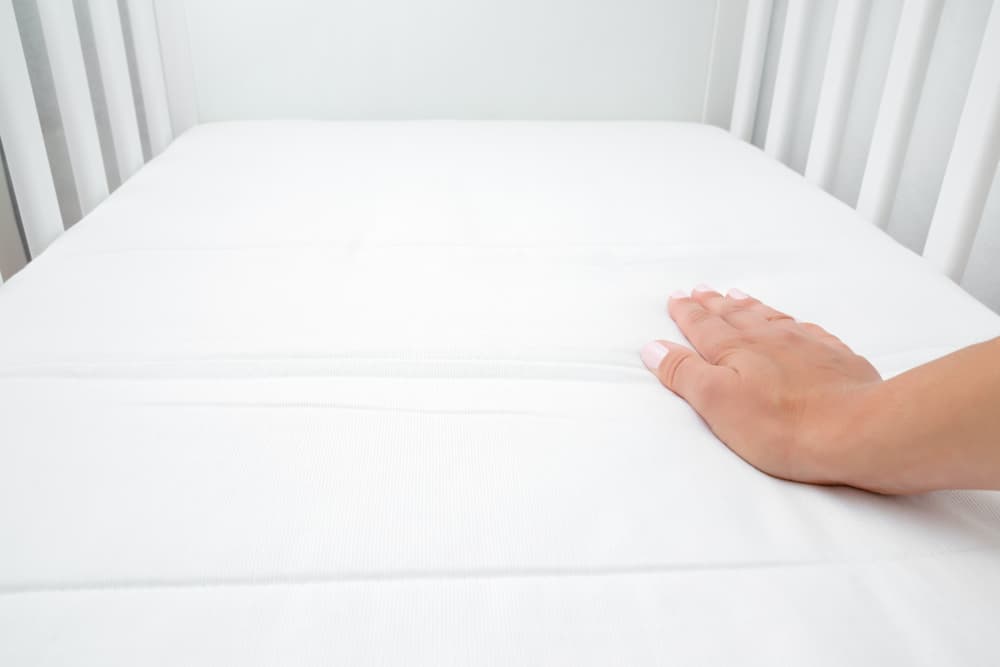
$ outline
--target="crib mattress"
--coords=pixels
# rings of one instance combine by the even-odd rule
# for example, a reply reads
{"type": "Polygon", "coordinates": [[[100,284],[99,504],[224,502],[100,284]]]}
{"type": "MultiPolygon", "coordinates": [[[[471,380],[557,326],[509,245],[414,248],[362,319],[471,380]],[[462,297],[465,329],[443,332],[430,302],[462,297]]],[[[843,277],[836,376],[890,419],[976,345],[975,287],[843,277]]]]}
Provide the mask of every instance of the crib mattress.
{"type": "Polygon", "coordinates": [[[723,446],[689,408],[643,369],[636,351],[652,337],[684,340],[663,309],[669,292],[705,282],[722,289],[735,286],[838,334],[887,376],[1000,332],[1000,319],[851,210],[757,150],[711,127],[670,123],[270,123],[209,124],[190,130],[0,290],[0,665],[844,665],[1000,665],[1000,493],[946,492],[899,498],[778,481],[751,468],[723,446]]]}

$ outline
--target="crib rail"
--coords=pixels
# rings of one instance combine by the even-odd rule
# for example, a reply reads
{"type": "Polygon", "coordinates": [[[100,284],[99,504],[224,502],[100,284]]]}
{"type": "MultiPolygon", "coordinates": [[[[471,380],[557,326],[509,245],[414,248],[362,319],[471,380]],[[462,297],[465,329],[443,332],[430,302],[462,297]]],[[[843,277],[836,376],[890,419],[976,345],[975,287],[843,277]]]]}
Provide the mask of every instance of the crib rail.
{"type": "Polygon", "coordinates": [[[62,114],[62,120],[74,182],[79,200],[81,214],[86,214],[108,196],[109,191],[93,108],[92,100],[82,55],[82,50],[74,12],[51,1],[42,0],[37,6],[40,26],[48,49],[49,63],[52,71],[55,95],[62,114]]]}
{"type": "Polygon", "coordinates": [[[805,175],[810,181],[827,190],[832,188],[839,155],[839,149],[843,140],[851,101],[853,84],[857,75],[867,22],[871,7],[867,0],[841,0],[837,6],[823,78],[805,171],[805,175]]]}
{"type": "MultiPolygon", "coordinates": [[[[966,267],[1000,158],[1000,2],[993,3],[923,254],[945,274],[960,282],[966,267]]],[[[899,21],[856,206],[861,215],[883,229],[887,226],[897,191],[942,11],[944,0],[905,0],[899,21]]],[[[827,190],[831,190],[852,96],[871,0],[838,0],[804,173],[806,178],[827,190]]],[[[778,64],[764,144],[765,151],[777,159],[790,162],[790,141],[797,121],[796,102],[804,84],[802,68],[807,19],[817,8],[815,0],[789,0],[783,24],[778,64]]],[[[772,0],[749,0],[740,66],[730,126],[733,133],[748,142],[752,136],[761,81],[767,31],[774,28],[772,0]]]]}
{"type": "Polygon", "coordinates": [[[858,209],[861,214],[883,229],[887,226],[891,207],[898,185],[904,157],[914,120],[937,26],[943,5],[942,0],[912,0],[904,5],[895,41],[858,202],[858,209]]]}
{"type": "Polygon", "coordinates": [[[0,116],[0,137],[8,166],[19,220],[30,256],[37,256],[70,225],[89,212],[152,157],[163,151],[177,133],[193,125],[191,103],[183,104],[192,87],[177,76],[177,24],[183,25],[182,4],[172,1],[153,4],[152,0],[0,0],[0,116]],[[59,131],[52,141],[64,141],[70,178],[61,181],[62,197],[57,193],[57,173],[50,159],[55,149],[42,137],[41,116],[55,113],[59,131]],[[20,36],[25,29],[38,31],[35,37],[44,45],[43,62],[29,62],[32,56],[20,36]],[[171,96],[165,74],[175,74],[170,81],[179,88],[171,96]]]}
{"type": "MultiPolygon", "coordinates": [[[[183,0],[0,0],[0,139],[27,250],[34,257],[181,133],[198,122],[198,103],[183,0]],[[25,31],[36,30],[43,48],[31,47],[21,39],[25,31]],[[45,121],[58,125],[58,132],[42,132],[45,121]],[[52,157],[64,154],[66,166],[58,167],[52,157]]],[[[701,119],[726,127],[741,140],[758,142],[766,153],[795,167],[820,188],[833,191],[874,0],[837,0],[828,44],[823,53],[822,81],[812,117],[800,114],[803,94],[812,83],[806,64],[814,44],[809,31],[810,20],[832,0],[717,0],[701,119]],[[804,162],[793,148],[807,129],[809,138],[804,162]],[[773,79],[765,81],[768,65],[773,66],[773,79]]],[[[926,257],[954,280],[962,279],[1000,156],[1000,2],[992,6],[924,250],[926,257]]],[[[858,212],[877,226],[886,227],[892,213],[945,0],[903,0],[856,204],[858,212]]]]}
{"type": "Polygon", "coordinates": [[[34,254],[48,246],[62,232],[62,221],[53,181],[50,173],[43,136],[34,104],[31,82],[23,54],[23,49],[12,5],[8,2],[0,2],[0,100],[0,135],[21,220],[29,250],[34,254]]]}
{"type": "Polygon", "coordinates": [[[975,68],[953,148],[925,246],[924,255],[944,272],[956,279],[960,279],[969,257],[1000,156],[1000,3],[995,3],[987,25],[982,47],[975,68]]]}

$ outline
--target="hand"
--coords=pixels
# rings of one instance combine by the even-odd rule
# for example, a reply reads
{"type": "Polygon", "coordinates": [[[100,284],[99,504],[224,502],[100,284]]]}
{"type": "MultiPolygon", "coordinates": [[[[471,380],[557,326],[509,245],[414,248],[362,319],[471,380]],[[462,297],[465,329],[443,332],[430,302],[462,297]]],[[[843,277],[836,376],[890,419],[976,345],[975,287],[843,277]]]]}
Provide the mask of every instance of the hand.
{"type": "Polygon", "coordinates": [[[849,443],[849,426],[864,410],[866,395],[883,382],[875,367],[817,324],[802,323],[734,289],[724,296],[707,287],[697,287],[690,296],[676,292],[669,301],[669,313],[696,351],[668,341],[652,341],[641,350],[642,361],[667,387],[689,403],[724,443],[750,464],[771,475],[789,480],[827,484],[852,484],[856,453],[849,443]]]}

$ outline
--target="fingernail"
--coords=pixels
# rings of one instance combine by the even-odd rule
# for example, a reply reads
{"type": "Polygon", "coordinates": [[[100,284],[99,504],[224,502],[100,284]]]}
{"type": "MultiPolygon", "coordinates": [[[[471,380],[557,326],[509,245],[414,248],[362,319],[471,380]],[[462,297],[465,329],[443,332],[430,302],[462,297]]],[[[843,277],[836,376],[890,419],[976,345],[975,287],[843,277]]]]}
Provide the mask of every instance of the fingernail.
{"type": "Polygon", "coordinates": [[[663,360],[668,355],[668,349],[661,343],[657,341],[652,341],[644,346],[641,350],[640,355],[642,361],[648,369],[655,372],[659,367],[663,360]]]}
{"type": "Polygon", "coordinates": [[[693,292],[700,292],[713,291],[713,288],[703,283],[701,283],[694,288],[693,292]]]}
{"type": "Polygon", "coordinates": [[[750,298],[749,295],[736,288],[733,288],[727,291],[727,296],[733,299],[740,300],[750,298]]]}
{"type": "Polygon", "coordinates": [[[688,298],[689,294],[687,292],[680,290],[676,290],[671,293],[669,298],[671,299],[688,298]]]}

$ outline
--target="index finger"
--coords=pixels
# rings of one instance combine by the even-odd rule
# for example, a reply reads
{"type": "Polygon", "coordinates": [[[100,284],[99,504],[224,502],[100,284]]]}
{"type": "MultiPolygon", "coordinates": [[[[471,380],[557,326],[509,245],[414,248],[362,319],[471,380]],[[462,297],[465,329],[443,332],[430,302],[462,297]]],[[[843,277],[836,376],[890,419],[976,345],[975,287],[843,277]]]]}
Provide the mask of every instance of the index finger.
{"type": "Polygon", "coordinates": [[[669,314],[698,353],[710,363],[715,364],[728,351],[732,349],[733,343],[739,338],[739,331],[719,315],[712,312],[696,301],[685,295],[675,295],[670,298],[668,305],[669,314]]]}

